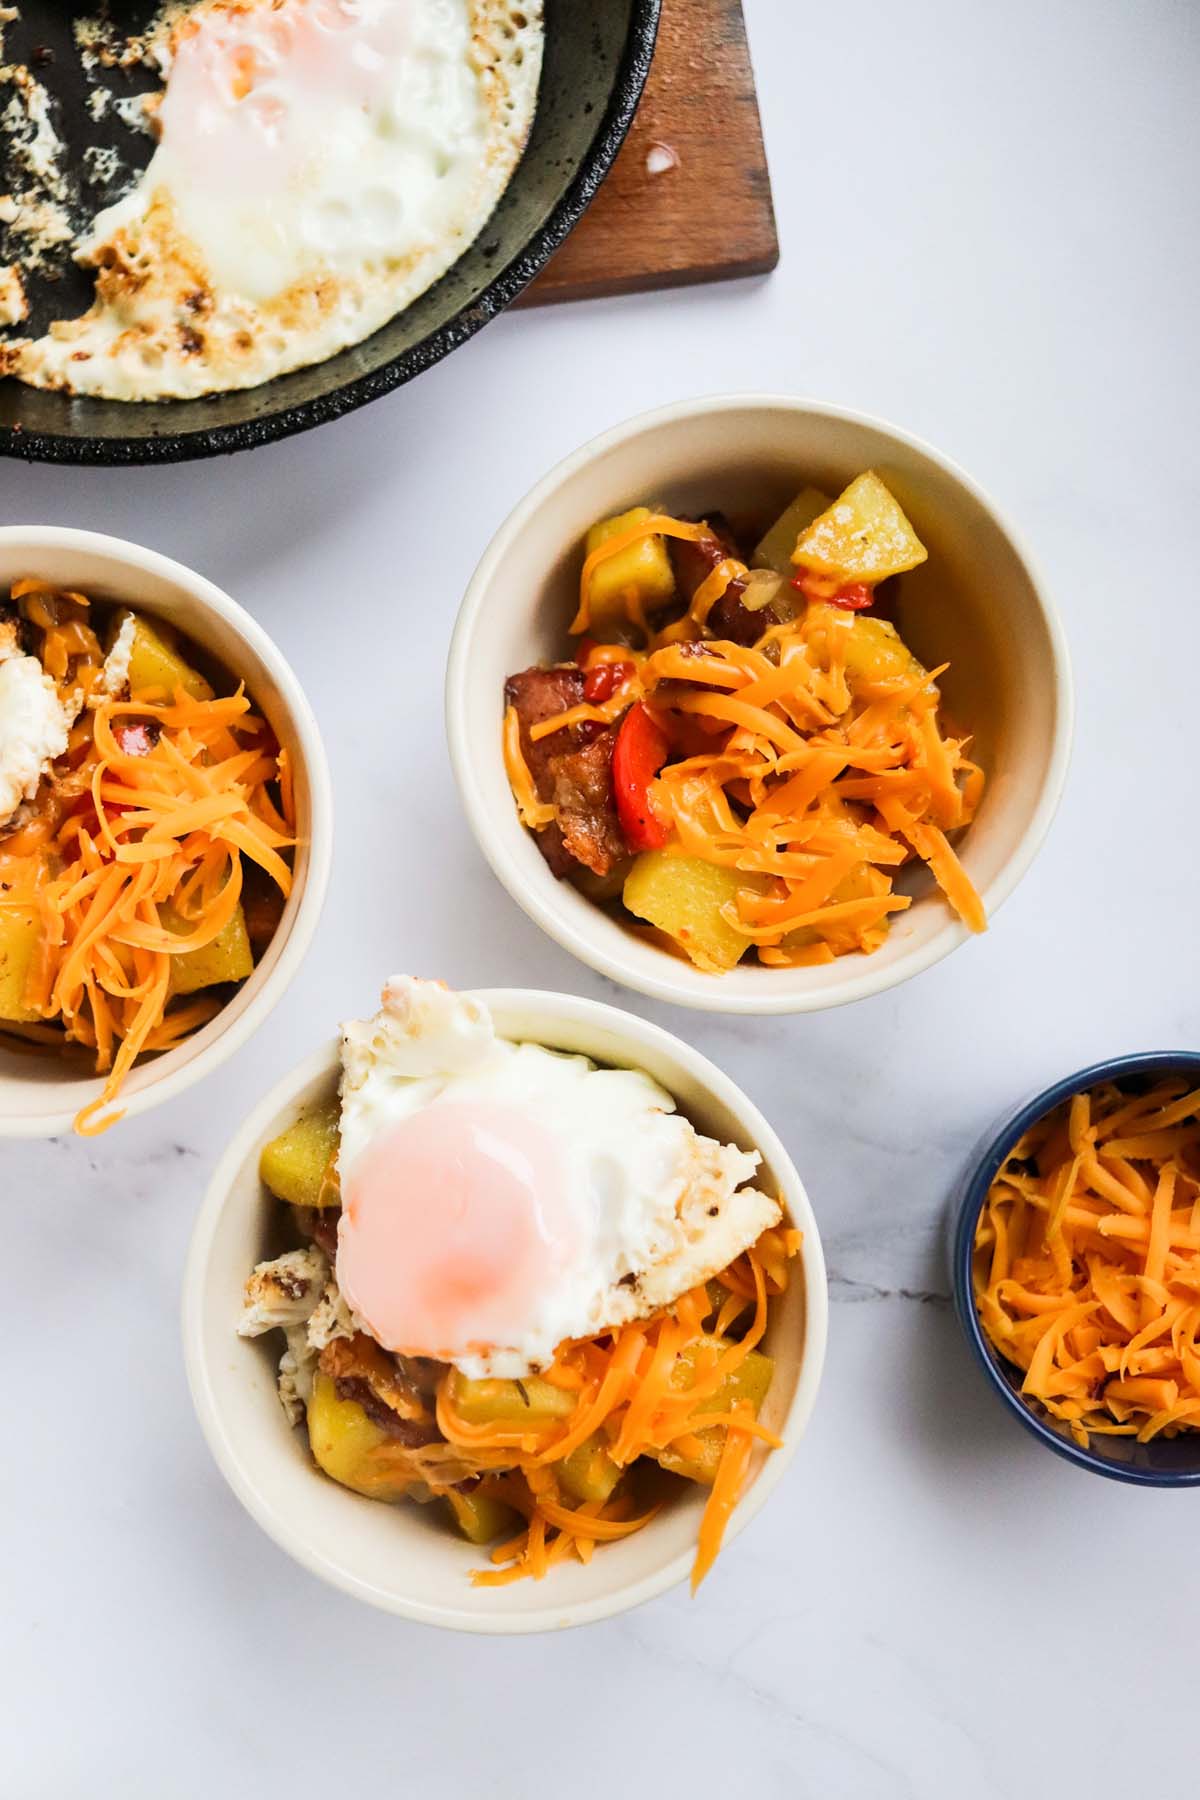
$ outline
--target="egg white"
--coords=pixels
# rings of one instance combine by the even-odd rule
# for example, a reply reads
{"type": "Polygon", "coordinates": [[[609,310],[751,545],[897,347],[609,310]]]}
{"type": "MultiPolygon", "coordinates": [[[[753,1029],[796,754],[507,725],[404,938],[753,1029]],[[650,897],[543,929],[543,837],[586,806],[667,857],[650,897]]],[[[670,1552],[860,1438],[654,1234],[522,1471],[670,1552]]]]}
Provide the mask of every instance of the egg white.
{"type": "Polygon", "coordinates": [[[396,976],[386,985],[379,1014],[343,1027],[340,1170],[344,1182],[376,1136],[401,1120],[450,1100],[521,1111],[555,1135],[567,1174],[568,1198],[580,1228],[580,1248],[551,1291],[540,1293],[511,1342],[479,1349],[388,1343],[386,1349],[435,1351],[470,1376],[523,1377],[551,1363],[557,1344],[647,1315],[719,1271],[783,1216],[778,1202],[749,1186],[760,1156],[699,1135],[665,1090],[639,1070],[598,1068],[586,1058],[496,1038],[491,1017],[478,1003],[432,983],[396,976]]]}
{"type": "Polygon", "coordinates": [[[539,0],[227,0],[204,0],[184,13],[174,10],[154,52],[168,76],[157,118],[158,148],[129,194],[97,217],[78,249],[78,260],[99,270],[94,305],[80,319],[55,322],[46,336],[5,349],[4,368],[31,384],[123,400],[185,398],[259,383],[360,342],[424,292],[475,239],[502,194],[522,153],[535,111],[543,38],[539,0]],[[240,96],[224,86],[231,57],[247,57],[256,72],[250,92],[240,96]],[[299,14],[306,20],[302,56],[287,24],[299,14]],[[310,50],[314,17],[322,21],[317,52],[310,50]]]}

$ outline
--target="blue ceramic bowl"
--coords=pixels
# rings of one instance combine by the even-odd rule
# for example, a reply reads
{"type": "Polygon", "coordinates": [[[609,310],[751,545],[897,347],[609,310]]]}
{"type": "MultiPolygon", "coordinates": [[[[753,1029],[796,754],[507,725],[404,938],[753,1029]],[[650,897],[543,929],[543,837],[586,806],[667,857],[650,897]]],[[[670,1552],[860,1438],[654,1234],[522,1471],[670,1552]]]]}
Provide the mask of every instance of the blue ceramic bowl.
{"type": "Polygon", "coordinates": [[[1076,1093],[1105,1081],[1119,1082],[1179,1074],[1200,1086],[1200,1053],[1181,1051],[1137,1054],[1110,1060],[1081,1070],[1040,1093],[1002,1126],[975,1160],[953,1204],[950,1221],[951,1276],[956,1313],[968,1342],[992,1389],[1008,1409],[1041,1444],[1076,1465],[1099,1475],[1145,1486],[1170,1487],[1200,1485],[1200,1431],[1183,1432],[1171,1439],[1158,1438],[1142,1445],[1129,1437],[1094,1438],[1086,1450],[1076,1443],[1067,1427],[1020,1393],[1021,1371],[997,1354],[983,1332],[974,1303],[972,1279],[972,1251],[977,1222],[990,1185],[1003,1162],[1025,1131],[1047,1112],[1076,1093]]]}

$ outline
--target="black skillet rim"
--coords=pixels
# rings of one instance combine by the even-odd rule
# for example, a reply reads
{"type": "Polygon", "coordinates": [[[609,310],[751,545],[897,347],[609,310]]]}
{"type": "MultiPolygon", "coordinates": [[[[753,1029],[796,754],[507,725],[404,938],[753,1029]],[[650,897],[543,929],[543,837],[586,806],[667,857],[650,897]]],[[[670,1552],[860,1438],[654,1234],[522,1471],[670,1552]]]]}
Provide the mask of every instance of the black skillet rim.
{"type": "Polygon", "coordinates": [[[12,429],[0,431],[0,455],[25,461],[78,466],[127,466],[177,463],[251,449],[298,434],[348,414],[422,374],[468,340],[509,305],[543,267],[579,221],[599,189],[625,139],[643,92],[654,51],[662,0],[633,0],[629,29],[610,100],[579,171],[546,221],[521,252],[493,278],[476,300],[423,339],[367,375],[262,418],[185,433],[165,433],[156,437],[94,437],[12,429]]]}

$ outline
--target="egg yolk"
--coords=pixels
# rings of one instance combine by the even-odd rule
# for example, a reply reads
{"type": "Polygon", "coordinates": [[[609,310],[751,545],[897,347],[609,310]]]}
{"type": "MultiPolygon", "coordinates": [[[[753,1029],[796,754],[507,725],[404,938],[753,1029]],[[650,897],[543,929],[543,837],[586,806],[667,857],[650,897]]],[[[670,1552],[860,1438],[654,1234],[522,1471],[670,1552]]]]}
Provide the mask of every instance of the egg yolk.
{"type": "Polygon", "coordinates": [[[428,1107],[379,1133],[343,1177],[343,1209],[338,1232],[337,1278],[343,1294],[377,1340],[389,1349],[444,1358],[520,1344],[524,1327],[537,1312],[539,1300],[577,1254],[580,1232],[568,1200],[566,1172],[559,1142],[533,1118],[493,1105],[449,1101],[428,1107]]]}

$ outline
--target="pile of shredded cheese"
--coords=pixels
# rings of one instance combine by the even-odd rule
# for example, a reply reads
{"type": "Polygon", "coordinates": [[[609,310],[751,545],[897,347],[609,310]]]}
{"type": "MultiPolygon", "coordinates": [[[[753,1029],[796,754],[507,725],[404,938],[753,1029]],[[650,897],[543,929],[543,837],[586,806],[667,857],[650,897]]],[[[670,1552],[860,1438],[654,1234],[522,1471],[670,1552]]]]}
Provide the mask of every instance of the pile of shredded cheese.
{"type": "Polygon", "coordinates": [[[483,1477],[482,1491],[504,1501],[525,1519],[523,1530],[491,1551],[492,1568],[474,1572],[477,1585],[499,1585],[524,1577],[540,1578],[569,1557],[588,1563],[596,1545],[640,1531],[658,1511],[657,1504],[637,1514],[633,1497],[619,1490],[608,1503],[563,1504],[555,1466],[599,1432],[616,1464],[626,1468],[670,1446],[681,1456],[698,1455],[697,1433],[714,1426],[725,1428],[724,1446],[702,1518],[692,1579],[693,1591],[711,1568],[742,1489],[755,1439],[776,1448],[781,1440],[760,1423],[745,1399],[724,1411],[717,1395],[766,1333],[770,1300],[786,1290],[789,1261],[801,1248],[801,1233],[786,1227],[766,1231],[752,1248],[716,1278],[725,1297],[717,1304],[703,1285],[650,1316],[596,1337],[563,1344],[542,1379],[577,1396],[573,1413],[532,1434],[527,1421],[506,1418],[482,1427],[463,1420],[453,1409],[451,1376],[443,1377],[437,1400],[437,1424],[447,1441],[467,1453],[483,1477]],[[721,1348],[715,1343],[750,1309],[753,1315],[744,1335],[721,1348]]]}
{"type": "Polygon", "coordinates": [[[1083,1447],[1091,1434],[1136,1437],[1139,1443],[1200,1425],[1200,1090],[1172,1077],[1134,1094],[1110,1083],[1074,1097],[1041,1120],[1014,1147],[991,1187],[976,1229],[973,1287],[980,1323],[996,1352],[1025,1373],[1021,1391],[1065,1424],[1083,1447]]]}
{"type": "Polygon", "coordinates": [[[168,1009],[172,957],[210,945],[232,917],[242,894],[244,856],[260,866],[287,896],[293,876],[280,852],[296,842],[289,761],[241,689],[228,697],[200,699],[146,688],[123,700],[105,696],[98,685],[103,659],[95,632],[79,615],[89,604],[83,595],[65,594],[67,621],[43,582],[15,582],[11,593],[43,629],[42,664],[57,683],[81,691],[88,701],[72,729],[68,749],[29,821],[4,841],[8,858],[29,857],[42,930],[25,991],[26,1006],[94,1052],[96,1072],[107,1076],[102,1094],[78,1114],[75,1130],[87,1136],[103,1131],[123,1115],[106,1111],[140,1053],[168,1050],[218,1012],[222,1000],[207,994],[168,1009]],[[158,910],[169,902],[175,929],[166,929],[158,910]]]}
{"type": "MultiPolygon", "coordinates": [[[[912,898],[893,889],[894,873],[915,856],[925,862],[950,905],[973,932],[987,929],[983,904],[948,839],[974,817],[984,786],[984,773],[967,755],[968,741],[943,733],[936,677],[914,661],[903,676],[889,663],[847,679],[847,650],[859,616],[822,601],[808,602],[790,622],[770,625],[752,648],[723,639],[701,640],[706,619],[734,579],[748,578],[759,605],[782,587],[782,578],[726,557],[702,583],[683,617],[654,633],[630,593],[631,625],[645,640],[645,649],[601,644],[589,659],[629,661],[631,673],[607,701],[577,705],[532,727],[534,742],[584,720],[610,725],[632,704],[644,700],[676,754],[648,790],[652,811],[673,833],[665,849],[745,872],[751,879],[722,914],[766,965],[795,966],[827,963],[850,951],[873,952],[886,940],[889,915],[907,910],[912,898]]],[[[601,542],[584,560],[574,634],[591,627],[591,582],[600,563],[650,534],[696,541],[711,536],[710,528],[657,513],[601,542]]],[[[553,820],[554,809],[540,801],[521,751],[518,717],[510,707],[503,727],[505,764],[523,824],[535,830],[553,820]]]]}

